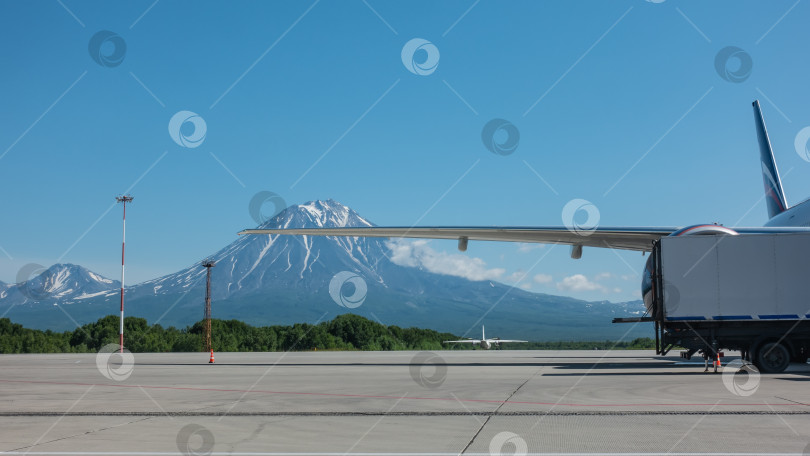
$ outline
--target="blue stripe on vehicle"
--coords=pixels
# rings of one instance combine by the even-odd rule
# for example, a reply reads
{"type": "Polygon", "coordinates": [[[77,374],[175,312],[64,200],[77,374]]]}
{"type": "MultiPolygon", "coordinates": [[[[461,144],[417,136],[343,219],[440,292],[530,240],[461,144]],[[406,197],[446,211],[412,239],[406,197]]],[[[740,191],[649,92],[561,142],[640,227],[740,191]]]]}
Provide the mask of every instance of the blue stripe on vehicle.
{"type": "Polygon", "coordinates": [[[749,315],[739,315],[735,316],[713,316],[712,319],[717,320],[749,320],[753,319],[753,317],[749,315]]]}
{"type": "Polygon", "coordinates": [[[798,319],[799,317],[798,315],[792,314],[784,314],[782,315],[759,315],[760,320],[761,319],[798,319]]]}

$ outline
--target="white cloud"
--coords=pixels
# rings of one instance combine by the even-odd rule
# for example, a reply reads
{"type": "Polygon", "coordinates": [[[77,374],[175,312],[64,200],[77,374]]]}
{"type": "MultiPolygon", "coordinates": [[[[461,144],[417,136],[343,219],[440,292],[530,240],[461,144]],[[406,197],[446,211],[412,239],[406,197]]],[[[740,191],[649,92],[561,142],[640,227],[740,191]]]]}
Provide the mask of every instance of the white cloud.
{"type": "MultiPolygon", "coordinates": [[[[620,293],[622,289],[616,288],[610,288],[589,279],[584,274],[577,274],[563,278],[560,282],[559,281],[556,285],[559,290],[573,292],[577,292],[598,291],[604,293],[620,293]]],[[[595,277],[599,278],[600,274],[595,277]]]]}
{"type": "Polygon", "coordinates": [[[540,273],[542,274],[538,274],[533,277],[534,282],[541,284],[548,284],[552,282],[554,278],[550,275],[544,274],[540,273]]]}
{"type": "Polygon", "coordinates": [[[557,288],[564,291],[573,291],[577,292],[584,291],[591,291],[600,290],[602,286],[589,280],[585,275],[579,274],[574,274],[576,275],[566,277],[561,281],[557,283],[557,288]]]}
{"type": "Polygon", "coordinates": [[[390,250],[391,261],[397,265],[422,268],[430,272],[461,277],[474,281],[489,280],[500,280],[506,271],[502,268],[487,268],[485,263],[482,259],[454,253],[438,252],[427,245],[427,241],[423,240],[413,241],[396,240],[386,243],[390,250]]]}
{"type": "Polygon", "coordinates": [[[545,245],[544,244],[536,243],[518,243],[518,252],[524,253],[534,251],[532,250],[541,249],[545,247],[545,245]]]}
{"type": "Polygon", "coordinates": [[[526,279],[526,272],[521,270],[518,270],[507,276],[504,280],[506,282],[511,283],[515,283],[520,282],[526,279]]]}
{"type": "Polygon", "coordinates": [[[596,275],[594,279],[594,280],[598,281],[612,278],[614,276],[609,272],[601,272],[597,274],[596,275]]]}

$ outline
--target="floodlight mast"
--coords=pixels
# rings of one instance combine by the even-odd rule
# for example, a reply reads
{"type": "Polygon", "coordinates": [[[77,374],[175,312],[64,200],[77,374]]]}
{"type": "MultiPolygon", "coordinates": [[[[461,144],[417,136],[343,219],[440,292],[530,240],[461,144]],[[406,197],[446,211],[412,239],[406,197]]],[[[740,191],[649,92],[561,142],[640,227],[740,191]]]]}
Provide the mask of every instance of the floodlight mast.
{"type": "Polygon", "coordinates": [[[125,259],[125,248],[126,226],[126,202],[133,202],[133,197],[126,195],[116,197],[116,201],[119,203],[123,203],[123,220],[122,243],[121,283],[120,296],[120,310],[119,333],[119,349],[120,353],[123,353],[124,345],[124,340],[123,336],[124,330],[124,291],[125,269],[124,265],[125,259]]]}
{"type": "Polygon", "coordinates": [[[216,262],[212,260],[205,260],[200,264],[207,269],[206,295],[205,298],[204,323],[205,332],[204,337],[204,350],[208,352],[212,351],[211,328],[211,268],[215,266],[216,262]]]}

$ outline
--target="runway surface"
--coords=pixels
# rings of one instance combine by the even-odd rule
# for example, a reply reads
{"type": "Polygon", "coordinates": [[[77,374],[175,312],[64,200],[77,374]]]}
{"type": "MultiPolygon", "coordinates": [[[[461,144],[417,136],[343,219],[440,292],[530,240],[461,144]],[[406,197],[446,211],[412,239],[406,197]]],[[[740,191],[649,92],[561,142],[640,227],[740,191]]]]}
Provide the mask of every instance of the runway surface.
{"type": "Polygon", "coordinates": [[[216,454],[513,454],[779,454],[810,455],[810,365],[794,365],[783,374],[703,373],[703,362],[687,363],[673,357],[661,358],[647,351],[476,351],[456,352],[383,352],[217,353],[215,364],[209,366],[207,353],[135,354],[129,359],[113,355],[0,355],[0,454],[216,454]]]}

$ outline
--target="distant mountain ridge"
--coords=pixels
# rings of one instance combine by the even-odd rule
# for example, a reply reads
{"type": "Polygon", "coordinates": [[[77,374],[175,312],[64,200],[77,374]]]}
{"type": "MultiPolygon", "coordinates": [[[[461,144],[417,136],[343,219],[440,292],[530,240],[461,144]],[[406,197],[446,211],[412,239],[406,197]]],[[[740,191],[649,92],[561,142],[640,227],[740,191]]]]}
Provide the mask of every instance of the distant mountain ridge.
{"type": "Polygon", "coordinates": [[[0,283],[0,301],[4,305],[17,305],[25,302],[52,301],[64,301],[90,299],[110,292],[120,288],[120,281],[109,279],[93,272],[81,266],[72,264],[55,264],[43,271],[31,270],[34,274],[26,280],[13,285],[0,283]]]}
{"type": "MultiPolygon", "coordinates": [[[[288,324],[329,319],[340,313],[353,312],[387,325],[416,326],[460,334],[476,334],[483,322],[489,333],[501,336],[539,340],[563,339],[570,340],[619,338],[630,328],[609,323],[613,317],[639,315],[645,310],[641,301],[625,303],[590,302],[564,297],[534,293],[492,281],[473,281],[395,264],[389,259],[387,240],[374,238],[293,236],[243,236],[207,258],[217,261],[212,273],[213,314],[218,318],[236,318],[252,324],[288,324]],[[341,297],[359,296],[364,293],[357,306],[343,302],[341,297]],[[337,284],[332,281],[337,277],[359,277],[337,284]]],[[[11,296],[11,289],[0,291],[0,313],[9,304],[18,303],[7,315],[16,321],[34,327],[58,329],[73,329],[63,316],[66,311],[79,323],[94,321],[100,316],[117,312],[117,290],[120,284],[74,265],[55,265],[48,269],[68,268],[46,299],[20,306],[19,299],[11,296]]],[[[201,319],[206,269],[196,263],[175,273],[126,287],[126,315],[141,316],[164,325],[186,326],[201,319]]],[[[332,200],[319,200],[289,207],[259,226],[263,228],[375,226],[350,208],[332,200]]],[[[651,330],[639,327],[631,330],[631,335],[650,336],[651,330]]]]}

